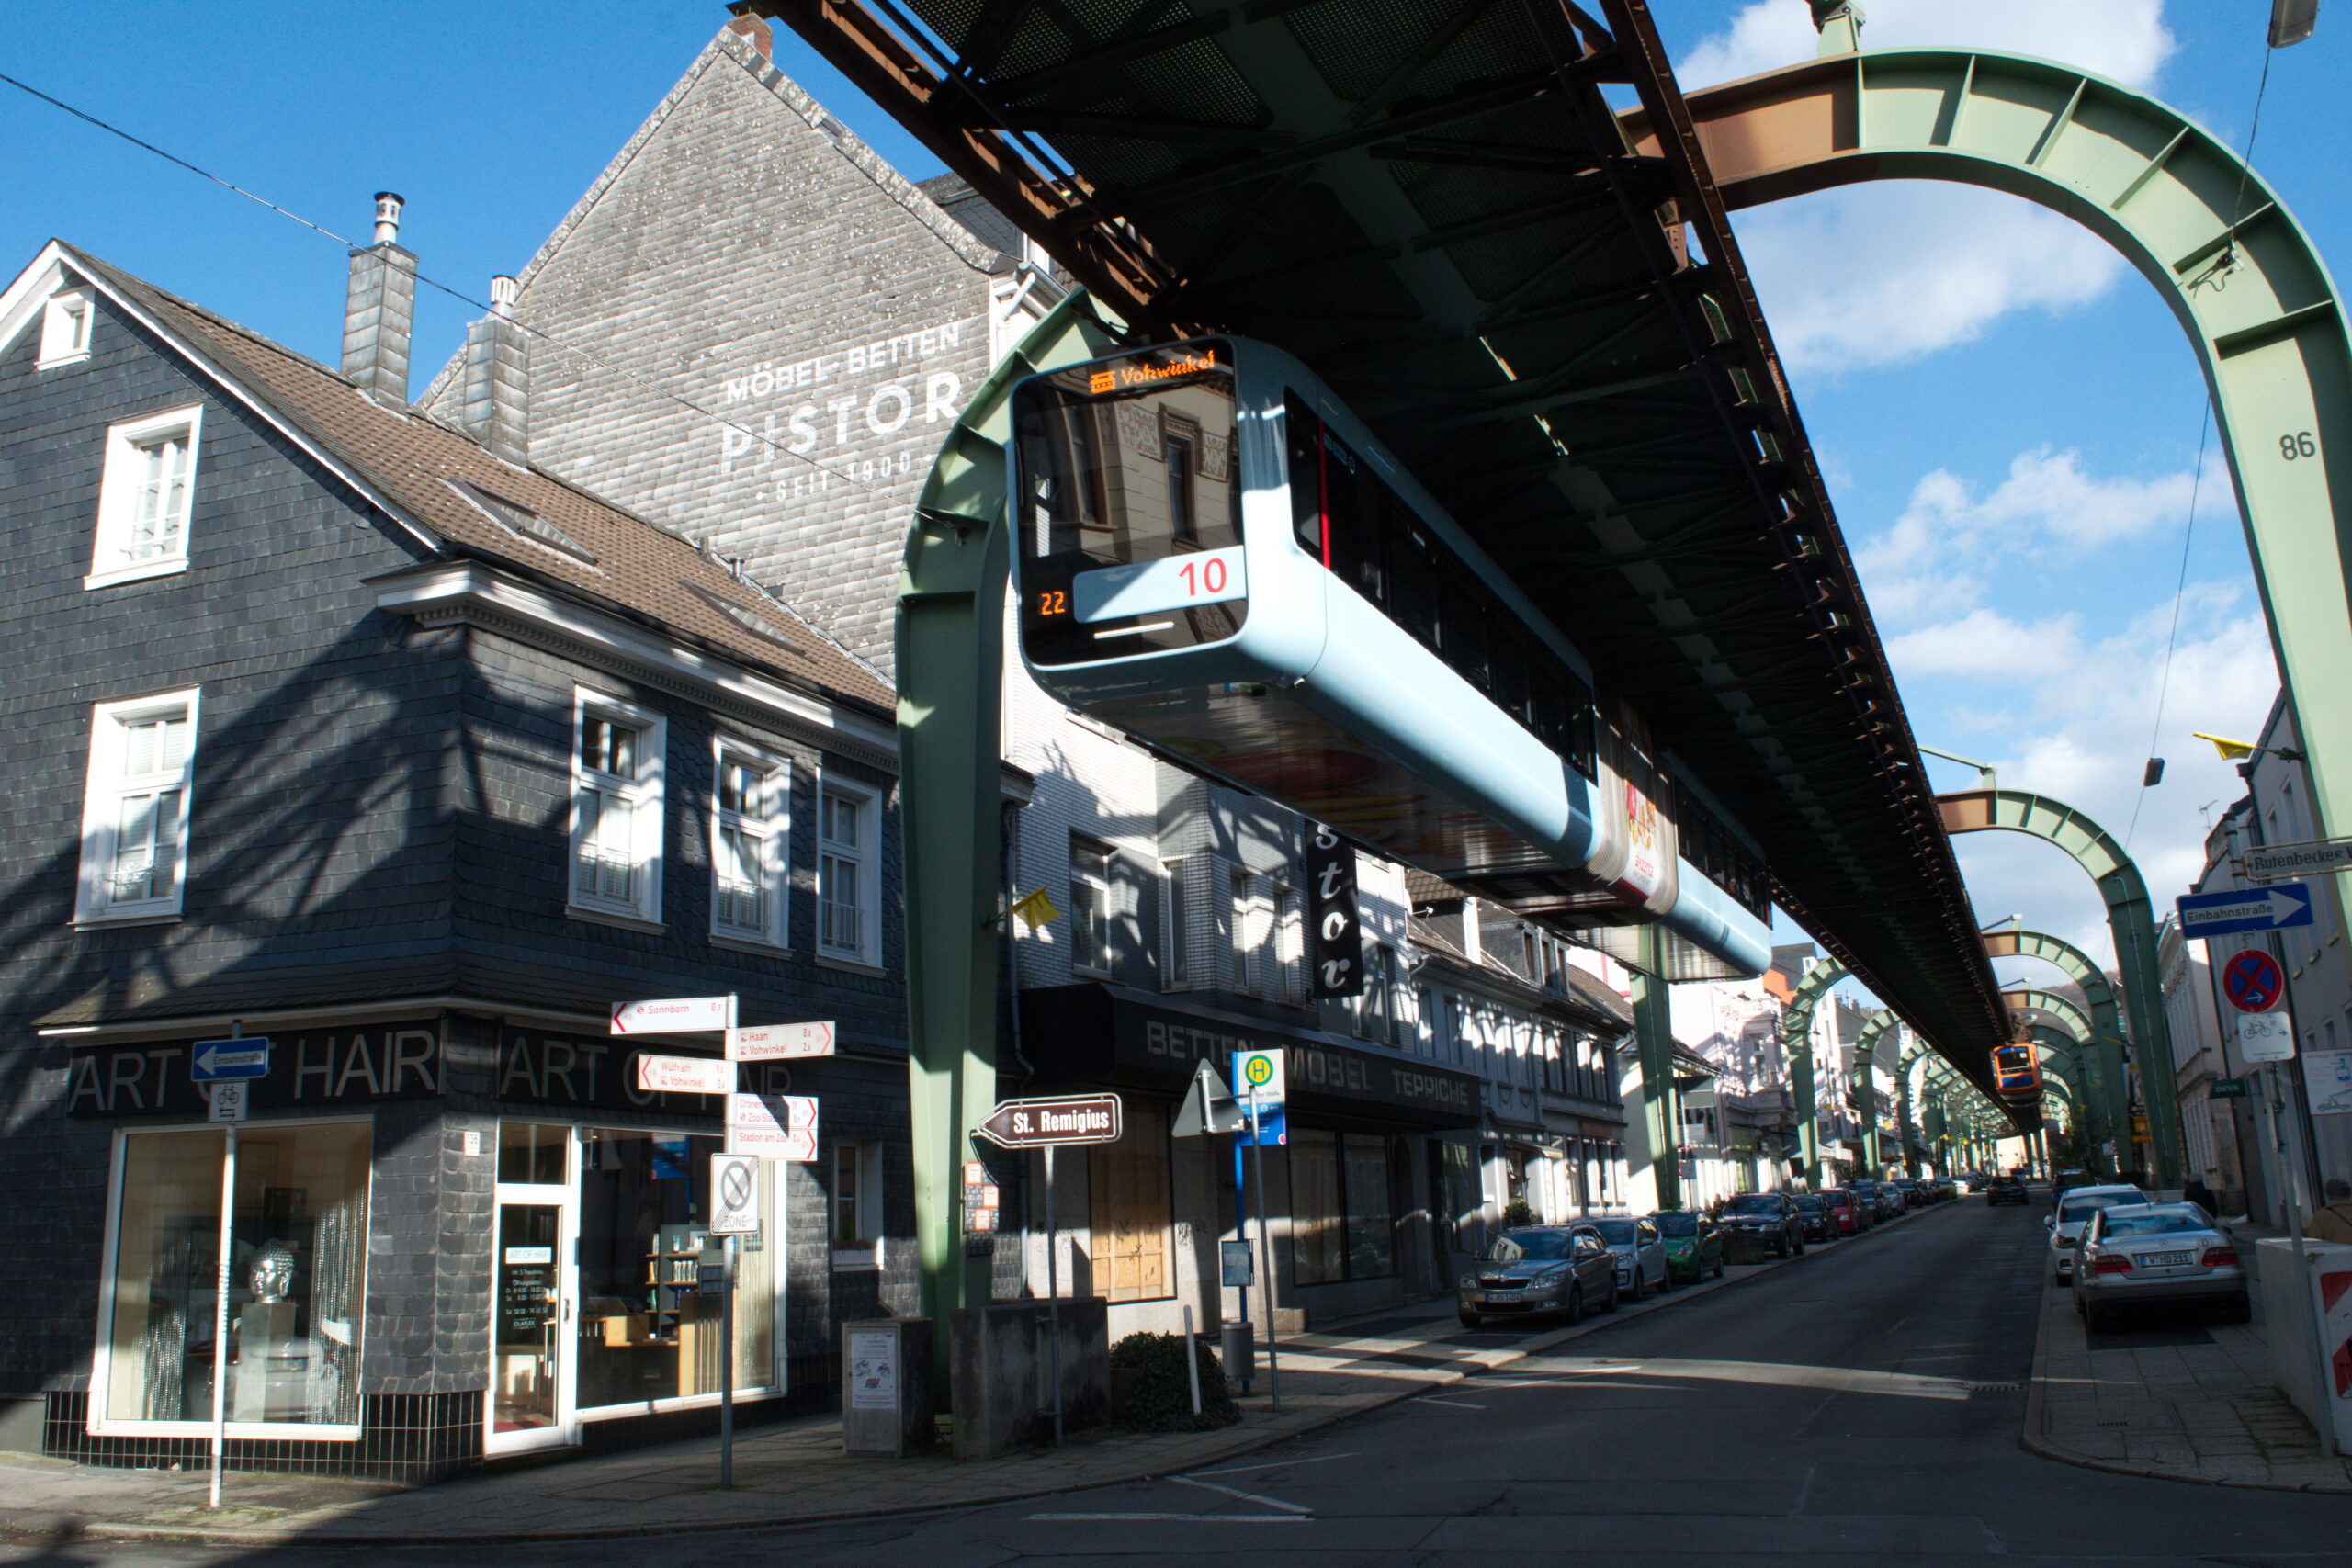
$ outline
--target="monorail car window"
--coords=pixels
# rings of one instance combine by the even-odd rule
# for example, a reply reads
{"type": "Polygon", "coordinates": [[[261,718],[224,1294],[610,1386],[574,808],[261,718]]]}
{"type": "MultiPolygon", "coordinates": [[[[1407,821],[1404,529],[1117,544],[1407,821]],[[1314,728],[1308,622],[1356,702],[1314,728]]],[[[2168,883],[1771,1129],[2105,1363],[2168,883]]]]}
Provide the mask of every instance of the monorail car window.
{"type": "Polygon", "coordinates": [[[1423,524],[1411,507],[1293,393],[1285,398],[1285,443],[1295,534],[1301,547],[1415,639],[1469,681],[1589,779],[1597,777],[1597,738],[1591,690],[1550,649],[1513,630],[1518,616],[1423,524]]]}
{"type": "Polygon", "coordinates": [[[1079,663],[1223,639],[1237,631],[1248,608],[1240,599],[1080,623],[1073,581],[1084,571],[1240,546],[1241,482],[1231,346],[1216,341],[1157,348],[1077,367],[1023,384],[1014,405],[1018,547],[1022,554],[1022,633],[1030,657],[1044,664],[1079,663]]]}
{"type": "Polygon", "coordinates": [[[1769,919],[1769,895],[1764,868],[1694,793],[1677,784],[1675,791],[1676,820],[1681,856],[1751,913],[1769,919]]]}

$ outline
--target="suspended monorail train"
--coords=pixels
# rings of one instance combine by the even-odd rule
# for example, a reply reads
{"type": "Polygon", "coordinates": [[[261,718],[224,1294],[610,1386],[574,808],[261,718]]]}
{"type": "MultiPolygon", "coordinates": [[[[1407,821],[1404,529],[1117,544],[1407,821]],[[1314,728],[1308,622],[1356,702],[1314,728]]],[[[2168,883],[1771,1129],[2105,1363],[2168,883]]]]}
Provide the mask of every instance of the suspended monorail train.
{"type": "Polygon", "coordinates": [[[1012,489],[1020,638],[1027,669],[1060,700],[1227,779],[1341,829],[1385,853],[1633,960],[1638,926],[1655,922],[1664,938],[1659,965],[1673,979],[1756,976],[1770,962],[1768,891],[1757,848],[1623,704],[1594,690],[1589,663],[1311,371],[1278,349],[1240,338],[1215,338],[1155,346],[1039,374],[1014,389],[1012,489]]]}
{"type": "Polygon", "coordinates": [[[2037,1101],[2043,1089],[2044,1081],[2037,1047],[2031,1043],[2014,1043],[1995,1048],[1993,1057],[1997,1092],[2003,1100],[2017,1102],[2037,1101]]]}

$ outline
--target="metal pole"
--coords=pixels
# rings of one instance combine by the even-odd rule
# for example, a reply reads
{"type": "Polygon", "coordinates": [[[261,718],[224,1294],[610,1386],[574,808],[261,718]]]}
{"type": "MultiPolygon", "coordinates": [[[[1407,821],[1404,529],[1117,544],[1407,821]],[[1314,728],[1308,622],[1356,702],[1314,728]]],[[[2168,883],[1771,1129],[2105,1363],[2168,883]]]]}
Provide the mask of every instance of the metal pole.
{"type": "Polygon", "coordinates": [[[723,1237],[721,1382],[719,1488],[723,1490],[732,1488],[732,1450],[734,1437],[734,1384],[735,1300],[737,1238],[731,1235],[723,1237]]]}
{"type": "MultiPolygon", "coordinates": [[[[1247,1206],[1249,1184],[1246,1179],[1246,1168],[1241,1139],[1237,1133],[1232,1151],[1236,1186],[1236,1236],[1246,1247],[1250,1240],[1247,1206]]],[[[1238,1320],[1246,1326],[1252,1323],[1250,1305],[1250,1286],[1246,1281],[1237,1287],[1238,1320]]],[[[1242,1393],[1248,1394],[1254,1381],[1254,1355],[1239,1373],[1238,1381],[1242,1393]]]]}
{"type": "Polygon", "coordinates": [[[2268,1120],[2277,1166],[2281,1177],[2279,1196],[2303,1312],[2309,1315],[2310,1331],[2302,1335],[2312,1398],[2312,1426],[2324,1453],[2337,1453],[2332,1414],[2327,1410],[2331,1385],[2317,1330],[2324,1316],[2314,1299],[2301,1217],[2303,1207],[2297,1195],[2304,1179],[2301,1171],[2291,1178],[2287,1176],[2288,1152],[2284,1135],[2280,1130],[2282,1100],[2279,1087],[2279,1064],[2267,1064],[2264,1106],[2268,1120]]]}
{"type": "Polygon", "coordinates": [[[1186,1355],[1192,1412],[1196,1417],[1203,1414],[1203,1410],[1192,1309],[1189,1304],[1182,1308],[1184,1347],[1186,1355]]]}
{"type": "Polygon", "coordinates": [[[1057,1228],[1055,1201],[1055,1146],[1049,1144],[1044,1147],[1045,1193],[1048,1251],[1048,1362],[1051,1383],[1051,1408],[1055,1446],[1061,1447],[1064,1441],[1064,1415],[1060,1352],[1058,1304],[1057,1228]]]}
{"type": "Polygon", "coordinates": [[[1280,1389],[1269,1230],[1266,1213],[1266,1192],[1262,1164],[1262,1141],[1260,1135],[1256,1093],[1253,1089],[1250,1097],[1251,1157],[1253,1185],[1256,1189],[1261,1293],[1267,1316],[1267,1340],[1271,1404],[1272,1410],[1280,1412],[1280,1389]]]}
{"type": "Polygon", "coordinates": [[[220,1194],[221,1214],[217,1234],[215,1343],[211,1406],[211,1470],[208,1507],[216,1511],[220,1507],[225,1449],[225,1382],[227,1368],[228,1299],[232,1264],[235,1168],[238,1144],[238,1126],[234,1122],[227,1122],[220,1194]]]}

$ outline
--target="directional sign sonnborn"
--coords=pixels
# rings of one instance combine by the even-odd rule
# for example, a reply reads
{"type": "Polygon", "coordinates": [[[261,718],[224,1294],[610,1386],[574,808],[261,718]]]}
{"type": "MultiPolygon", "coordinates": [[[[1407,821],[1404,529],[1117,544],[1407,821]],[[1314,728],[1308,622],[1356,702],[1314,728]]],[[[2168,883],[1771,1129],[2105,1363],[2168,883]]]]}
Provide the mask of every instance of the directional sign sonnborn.
{"type": "Polygon", "coordinates": [[[2285,977],[2278,961],[2266,950],[2251,949],[2233,954],[2222,966],[2223,990],[2231,1004],[2244,1013],[2266,1012],[2278,1006],[2285,992],[2285,977]]]}
{"type": "Polygon", "coordinates": [[[1000,1102],[989,1117],[974,1131],[1003,1146],[1014,1148],[1116,1142],[1123,1134],[1122,1102],[1116,1095],[1101,1094],[1019,1100],[1000,1102]]]}
{"type": "Polygon", "coordinates": [[[2176,901],[2182,934],[2191,940],[2310,925],[2313,920],[2312,893],[2307,884],[2277,883],[2263,888],[2182,897],[2176,901]]]}
{"type": "Polygon", "coordinates": [[[259,1078],[267,1075],[270,1057],[270,1040],[266,1037],[243,1037],[234,1039],[198,1042],[190,1047],[191,1070],[194,1080],[199,1083],[259,1078]]]}
{"type": "Polygon", "coordinates": [[[663,998],[611,1004],[610,1033],[616,1035],[650,1033],[718,1032],[729,1028],[732,1018],[732,998],[724,996],[663,998]]]}

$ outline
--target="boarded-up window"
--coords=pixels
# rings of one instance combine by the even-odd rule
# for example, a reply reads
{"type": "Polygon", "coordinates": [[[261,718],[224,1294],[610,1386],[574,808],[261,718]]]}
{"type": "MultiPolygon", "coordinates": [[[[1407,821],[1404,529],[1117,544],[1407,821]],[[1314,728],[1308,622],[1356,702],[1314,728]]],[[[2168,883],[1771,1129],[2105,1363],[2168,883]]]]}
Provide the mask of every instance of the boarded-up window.
{"type": "Polygon", "coordinates": [[[1170,1235],[1172,1214],[1169,1173],[1169,1142],[1165,1112],[1129,1102],[1125,1110],[1124,1134],[1117,1142],[1094,1147],[1091,1159],[1091,1224],[1095,1292],[1114,1303],[1169,1297],[1174,1293],[1170,1235]]]}

